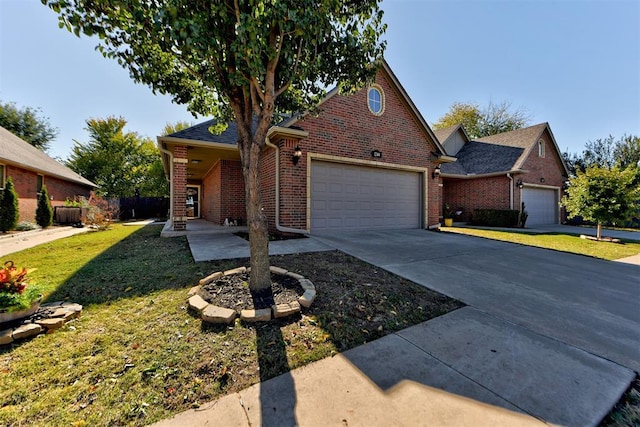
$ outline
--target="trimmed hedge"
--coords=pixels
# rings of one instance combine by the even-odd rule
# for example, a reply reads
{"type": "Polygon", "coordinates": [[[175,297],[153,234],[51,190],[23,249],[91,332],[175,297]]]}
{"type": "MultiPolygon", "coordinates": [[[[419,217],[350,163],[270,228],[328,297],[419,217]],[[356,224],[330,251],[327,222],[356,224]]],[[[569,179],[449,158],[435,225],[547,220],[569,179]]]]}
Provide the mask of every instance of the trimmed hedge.
{"type": "Polygon", "coordinates": [[[481,209],[474,209],[471,220],[471,224],[476,225],[498,227],[517,227],[518,225],[520,211],[516,210],[482,209],[481,209]]]}

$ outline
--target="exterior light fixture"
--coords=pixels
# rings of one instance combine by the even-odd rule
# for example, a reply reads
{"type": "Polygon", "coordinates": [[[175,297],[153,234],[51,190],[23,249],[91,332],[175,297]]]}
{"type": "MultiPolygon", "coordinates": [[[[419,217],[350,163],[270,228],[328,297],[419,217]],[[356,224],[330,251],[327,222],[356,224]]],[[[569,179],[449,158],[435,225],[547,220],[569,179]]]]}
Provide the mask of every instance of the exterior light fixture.
{"type": "Polygon", "coordinates": [[[543,177],[541,177],[540,180],[541,183],[544,183],[545,182],[545,178],[543,177]]]}
{"type": "Polygon", "coordinates": [[[520,189],[524,188],[523,187],[523,183],[521,179],[517,179],[519,180],[516,182],[517,187],[520,189]]]}
{"type": "Polygon", "coordinates": [[[302,156],[302,151],[300,147],[298,146],[296,146],[293,153],[292,157],[292,161],[294,165],[297,165],[299,161],[302,156]]]}
{"type": "Polygon", "coordinates": [[[432,179],[435,179],[439,178],[441,174],[441,170],[440,165],[437,165],[432,172],[432,179]]]}

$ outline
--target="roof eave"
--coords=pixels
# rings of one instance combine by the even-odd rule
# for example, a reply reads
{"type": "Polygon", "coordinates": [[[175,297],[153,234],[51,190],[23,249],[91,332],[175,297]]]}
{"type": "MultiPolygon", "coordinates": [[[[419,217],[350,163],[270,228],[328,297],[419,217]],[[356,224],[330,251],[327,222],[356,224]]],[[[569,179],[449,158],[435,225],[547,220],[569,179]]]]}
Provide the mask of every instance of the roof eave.
{"type": "Polygon", "coordinates": [[[2,159],[2,163],[9,165],[15,166],[31,171],[41,174],[48,177],[52,177],[66,181],[72,182],[78,184],[89,187],[97,188],[99,186],[94,183],[90,181],[83,177],[79,179],[74,178],[55,173],[50,171],[41,169],[30,165],[18,162],[8,159],[2,159]]]}
{"type": "Polygon", "coordinates": [[[445,178],[468,179],[472,179],[485,178],[505,175],[510,174],[522,174],[529,173],[529,171],[520,169],[513,169],[511,170],[494,172],[481,174],[469,174],[463,175],[455,174],[441,173],[441,177],[445,178]]]}

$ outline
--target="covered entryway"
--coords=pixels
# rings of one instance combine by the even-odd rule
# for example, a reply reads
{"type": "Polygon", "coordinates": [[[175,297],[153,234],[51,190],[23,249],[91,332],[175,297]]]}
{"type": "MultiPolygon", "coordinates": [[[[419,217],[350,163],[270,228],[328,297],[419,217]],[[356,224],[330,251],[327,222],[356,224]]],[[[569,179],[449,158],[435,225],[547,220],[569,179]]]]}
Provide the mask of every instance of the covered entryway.
{"type": "Polygon", "coordinates": [[[525,187],[522,191],[522,200],[525,204],[525,209],[529,215],[525,226],[551,224],[555,224],[559,222],[557,191],[551,188],[525,187]]]}
{"type": "Polygon", "coordinates": [[[339,230],[354,230],[420,228],[422,223],[422,174],[417,172],[320,161],[311,161],[311,233],[318,233],[339,230]]]}

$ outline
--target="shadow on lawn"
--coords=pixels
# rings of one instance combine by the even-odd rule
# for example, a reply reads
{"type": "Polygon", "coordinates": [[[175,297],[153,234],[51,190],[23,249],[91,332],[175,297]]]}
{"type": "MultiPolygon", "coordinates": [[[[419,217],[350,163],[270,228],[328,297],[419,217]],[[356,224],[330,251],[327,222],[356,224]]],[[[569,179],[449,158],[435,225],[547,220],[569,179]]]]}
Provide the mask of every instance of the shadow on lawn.
{"type": "Polygon", "coordinates": [[[161,227],[147,226],[135,231],[124,239],[116,243],[84,265],[47,297],[45,301],[70,301],[84,305],[107,303],[134,296],[139,296],[167,289],[176,289],[192,286],[197,279],[217,269],[225,269],[246,264],[247,260],[230,260],[215,262],[194,263],[185,238],[160,238],[161,227]]]}

